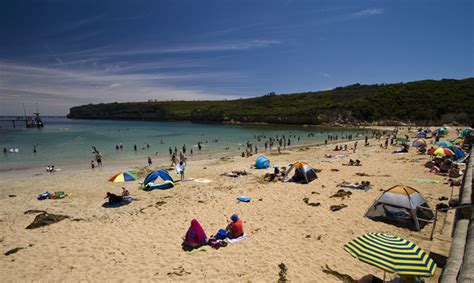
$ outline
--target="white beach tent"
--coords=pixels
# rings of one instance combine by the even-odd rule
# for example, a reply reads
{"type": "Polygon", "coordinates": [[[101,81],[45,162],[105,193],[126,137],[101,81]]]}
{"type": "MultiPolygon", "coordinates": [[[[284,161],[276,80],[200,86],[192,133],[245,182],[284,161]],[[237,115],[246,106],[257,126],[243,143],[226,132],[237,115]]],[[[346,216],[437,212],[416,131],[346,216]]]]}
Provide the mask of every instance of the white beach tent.
{"type": "Polygon", "coordinates": [[[426,223],[431,221],[434,217],[434,215],[427,202],[421,194],[414,188],[407,186],[397,185],[383,192],[372,204],[365,215],[365,217],[378,221],[388,222],[398,226],[413,228],[420,230],[426,223]]]}

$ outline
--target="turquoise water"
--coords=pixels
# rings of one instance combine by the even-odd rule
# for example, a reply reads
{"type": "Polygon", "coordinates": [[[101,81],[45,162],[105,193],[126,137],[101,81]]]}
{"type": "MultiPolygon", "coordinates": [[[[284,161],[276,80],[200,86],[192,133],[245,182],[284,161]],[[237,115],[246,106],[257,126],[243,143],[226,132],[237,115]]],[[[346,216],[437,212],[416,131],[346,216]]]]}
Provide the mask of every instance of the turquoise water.
{"type": "Polygon", "coordinates": [[[258,142],[254,136],[263,135],[267,137],[279,135],[294,135],[300,137],[300,141],[291,137],[292,145],[307,143],[323,142],[330,132],[340,136],[349,133],[365,133],[364,130],[348,130],[295,126],[271,126],[204,124],[199,124],[188,122],[121,121],[95,120],[72,120],[64,118],[44,118],[45,127],[41,129],[9,128],[0,128],[0,149],[18,148],[18,153],[0,153],[0,171],[16,169],[29,168],[54,164],[80,163],[86,165],[93,159],[92,146],[96,147],[101,153],[105,164],[109,161],[116,162],[142,158],[146,160],[147,156],[155,157],[156,152],[162,157],[168,157],[168,147],[177,146],[178,151],[184,143],[189,151],[193,146],[194,155],[198,155],[197,142],[203,141],[203,152],[222,152],[226,150],[237,150],[248,141],[259,146],[263,151],[265,138],[258,142]],[[116,150],[115,145],[120,143],[124,146],[123,150],[116,150]],[[33,153],[33,147],[37,143],[37,153],[33,153]],[[135,153],[133,147],[136,143],[138,149],[135,153]],[[308,133],[314,133],[314,137],[308,137],[308,133]],[[146,147],[147,142],[151,148],[146,147]]]}

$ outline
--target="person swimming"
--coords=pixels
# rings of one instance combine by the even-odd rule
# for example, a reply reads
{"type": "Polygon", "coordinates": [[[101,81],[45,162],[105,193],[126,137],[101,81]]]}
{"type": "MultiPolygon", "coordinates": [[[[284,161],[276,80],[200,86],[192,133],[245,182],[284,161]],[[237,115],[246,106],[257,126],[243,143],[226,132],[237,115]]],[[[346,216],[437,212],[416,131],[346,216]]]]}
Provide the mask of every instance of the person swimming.
{"type": "Polygon", "coordinates": [[[191,225],[185,235],[183,243],[185,245],[192,248],[197,248],[207,244],[208,240],[206,235],[202,227],[196,219],[191,220],[191,225]]]}
{"type": "Polygon", "coordinates": [[[227,237],[233,239],[240,237],[244,235],[243,227],[243,223],[241,219],[239,218],[237,214],[233,214],[231,217],[231,221],[229,221],[227,227],[226,226],[227,237]]]}

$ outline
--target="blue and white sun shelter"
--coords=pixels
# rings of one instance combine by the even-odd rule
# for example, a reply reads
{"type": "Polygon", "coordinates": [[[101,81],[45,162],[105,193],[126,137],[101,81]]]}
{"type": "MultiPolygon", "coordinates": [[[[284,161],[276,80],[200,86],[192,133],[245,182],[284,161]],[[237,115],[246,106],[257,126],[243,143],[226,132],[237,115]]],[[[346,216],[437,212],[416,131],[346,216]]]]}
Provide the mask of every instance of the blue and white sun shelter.
{"type": "Polygon", "coordinates": [[[174,182],[173,180],[166,170],[157,170],[147,175],[141,186],[142,190],[148,191],[157,189],[162,190],[169,189],[174,187],[174,182]]]}
{"type": "Polygon", "coordinates": [[[270,160],[266,158],[266,157],[262,155],[262,156],[257,157],[255,165],[256,169],[266,169],[270,167],[270,160]]]}

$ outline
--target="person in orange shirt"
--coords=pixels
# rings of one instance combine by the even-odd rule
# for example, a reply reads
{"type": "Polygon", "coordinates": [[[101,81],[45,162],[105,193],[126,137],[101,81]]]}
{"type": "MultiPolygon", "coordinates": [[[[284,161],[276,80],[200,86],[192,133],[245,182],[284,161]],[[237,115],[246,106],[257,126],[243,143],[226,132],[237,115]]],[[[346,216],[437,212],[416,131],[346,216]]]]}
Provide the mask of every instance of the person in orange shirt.
{"type": "Polygon", "coordinates": [[[226,229],[227,233],[227,236],[232,239],[234,239],[240,237],[244,235],[243,227],[243,223],[241,219],[239,218],[237,214],[233,214],[231,217],[231,221],[227,223],[229,224],[228,225],[226,229]]]}

